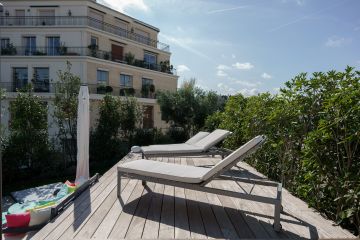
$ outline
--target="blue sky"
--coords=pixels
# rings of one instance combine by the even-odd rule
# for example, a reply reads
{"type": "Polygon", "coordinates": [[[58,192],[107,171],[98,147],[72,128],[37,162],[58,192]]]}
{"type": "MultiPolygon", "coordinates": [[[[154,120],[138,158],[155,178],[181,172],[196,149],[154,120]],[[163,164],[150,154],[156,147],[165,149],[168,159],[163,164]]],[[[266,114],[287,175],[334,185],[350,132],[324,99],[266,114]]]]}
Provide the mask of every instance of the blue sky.
{"type": "Polygon", "coordinates": [[[246,95],[251,95],[266,91],[275,92],[286,82],[301,72],[309,72],[334,70],[343,70],[348,65],[360,68],[360,0],[226,0],[220,1],[204,0],[100,0],[99,1],[140,20],[160,28],[159,40],[170,45],[170,49],[172,53],[171,62],[178,69],[179,85],[185,79],[195,78],[198,85],[206,90],[214,90],[223,94],[233,94],[240,92],[246,95]]]}

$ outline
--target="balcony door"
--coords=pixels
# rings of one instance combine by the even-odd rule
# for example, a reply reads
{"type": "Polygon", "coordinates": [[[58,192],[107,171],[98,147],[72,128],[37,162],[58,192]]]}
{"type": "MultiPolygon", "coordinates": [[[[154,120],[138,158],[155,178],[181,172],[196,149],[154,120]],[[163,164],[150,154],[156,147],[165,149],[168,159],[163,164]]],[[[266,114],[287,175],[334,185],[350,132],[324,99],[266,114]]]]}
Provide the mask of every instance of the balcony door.
{"type": "Polygon", "coordinates": [[[16,21],[16,25],[25,25],[25,10],[15,10],[16,21]]]}
{"type": "Polygon", "coordinates": [[[25,87],[28,82],[28,68],[24,67],[15,67],[17,68],[13,68],[13,82],[12,84],[14,93],[17,89],[21,89],[25,87]]]}
{"type": "Polygon", "coordinates": [[[123,61],[123,47],[118,45],[112,44],[112,60],[115,61],[119,62],[123,61]]]}
{"type": "Polygon", "coordinates": [[[57,55],[61,55],[59,54],[60,42],[60,37],[47,37],[47,55],[55,56],[57,55]]]}
{"type": "Polygon", "coordinates": [[[25,51],[25,55],[31,55],[35,54],[36,50],[36,37],[34,36],[23,37],[24,41],[25,51]]]}
{"type": "Polygon", "coordinates": [[[47,10],[44,9],[39,11],[40,23],[38,24],[43,25],[54,25],[55,23],[55,10],[51,9],[47,9],[47,10]]]}

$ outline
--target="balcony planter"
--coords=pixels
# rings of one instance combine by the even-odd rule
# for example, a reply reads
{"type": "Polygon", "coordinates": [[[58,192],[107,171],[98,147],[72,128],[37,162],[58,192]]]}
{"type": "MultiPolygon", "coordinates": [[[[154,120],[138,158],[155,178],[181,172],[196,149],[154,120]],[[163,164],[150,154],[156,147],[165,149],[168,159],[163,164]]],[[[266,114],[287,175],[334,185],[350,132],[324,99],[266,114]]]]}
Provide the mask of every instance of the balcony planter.
{"type": "Polygon", "coordinates": [[[17,50],[16,49],[13,45],[13,43],[12,45],[11,43],[7,45],[6,48],[2,48],[1,51],[1,55],[15,55],[17,54],[17,50]]]}
{"type": "Polygon", "coordinates": [[[170,65],[170,64],[169,60],[165,60],[167,61],[161,61],[160,64],[160,68],[161,72],[170,73],[172,73],[173,67],[173,65],[170,65]]]}
{"type": "Polygon", "coordinates": [[[38,51],[33,52],[33,55],[40,56],[48,55],[44,52],[43,52],[36,50],[38,51]]]}
{"type": "Polygon", "coordinates": [[[90,44],[89,46],[88,44],[88,48],[90,51],[90,56],[95,57],[97,57],[98,46],[94,44],[90,44]]]}
{"type": "Polygon", "coordinates": [[[120,89],[120,96],[134,96],[135,92],[135,89],[133,88],[122,88],[124,89],[120,89]]]}
{"type": "Polygon", "coordinates": [[[134,65],[135,55],[130,52],[129,52],[125,54],[124,59],[126,63],[127,61],[127,64],[132,65],[134,65]]]}
{"type": "Polygon", "coordinates": [[[135,66],[144,68],[145,66],[145,62],[143,60],[139,60],[137,59],[135,60],[133,65],[135,66]]]}
{"type": "Polygon", "coordinates": [[[103,57],[105,60],[109,60],[110,56],[111,55],[107,52],[106,51],[103,55],[103,57]]]}
{"type": "Polygon", "coordinates": [[[106,86],[100,85],[102,86],[97,87],[97,94],[106,94],[106,86]]]}
{"type": "Polygon", "coordinates": [[[67,47],[64,45],[62,45],[59,47],[58,48],[59,55],[67,55],[67,47]]]}
{"type": "Polygon", "coordinates": [[[110,86],[106,86],[105,89],[106,93],[112,93],[113,92],[113,88],[110,86]]]}

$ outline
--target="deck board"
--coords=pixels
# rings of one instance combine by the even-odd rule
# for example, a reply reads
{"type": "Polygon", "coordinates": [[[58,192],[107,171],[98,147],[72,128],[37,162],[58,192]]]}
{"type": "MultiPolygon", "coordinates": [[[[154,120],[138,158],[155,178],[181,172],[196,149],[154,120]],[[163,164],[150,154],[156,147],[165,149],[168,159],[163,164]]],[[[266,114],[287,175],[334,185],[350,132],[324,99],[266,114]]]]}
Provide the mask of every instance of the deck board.
{"type": "MultiPolygon", "coordinates": [[[[290,194],[287,190],[283,188],[283,203],[284,211],[281,215],[281,222],[283,229],[279,234],[272,229],[274,207],[272,205],[191,190],[159,184],[149,183],[145,189],[139,180],[122,179],[122,203],[116,196],[117,173],[115,165],[99,179],[98,183],[82,194],[60,215],[56,219],[34,235],[32,239],[102,239],[143,238],[147,239],[166,238],[179,238],[183,239],[194,238],[224,238],[228,239],[241,238],[251,238],[272,239],[276,238],[291,239],[344,238],[356,238],[352,234],[323,217],[313,209],[308,207],[306,203],[290,194]]],[[[275,196],[275,188],[228,180],[214,180],[207,186],[264,196],[275,196]]],[[[186,165],[211,166],[222,160],[218,157],[203,156],[197,157],[155,158],[154,160],[186,165]]],[[[266,179],[266,177],[259,173],[253,168],[245,163],[240,163],[227,174],[249,178],[266,179]]],[[[130,161],[141,158],[141,154],[130,154],[121,161],[130,161]]]]}

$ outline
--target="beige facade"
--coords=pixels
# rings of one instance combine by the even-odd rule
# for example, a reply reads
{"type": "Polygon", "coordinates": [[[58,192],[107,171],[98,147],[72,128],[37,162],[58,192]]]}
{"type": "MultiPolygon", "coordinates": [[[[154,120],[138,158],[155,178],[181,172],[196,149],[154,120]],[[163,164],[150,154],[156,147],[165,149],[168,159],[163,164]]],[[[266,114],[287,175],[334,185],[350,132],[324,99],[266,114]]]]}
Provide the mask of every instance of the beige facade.
{"type": "MultiPolygon", "coordinates": [[[[20,88],[27,83],[32,83],[37,94],[41,95],[51,108],[54,94],[53,84],[58,81],[57,72],[66,68],[66,62],[69,61],[72,65],[72,72],[80,77],[82,82],[89,85],[93,113],[92,118],[92,125],[96,124],[98,102],[105,96],[98,86],[111,86],[111,94],[115,96],[124,96],[124,90],[132,89],[133,94],[144,108],[148,122],[145,127],[167,128],[166,123],[161,120],[161,112],[156,100],[155,91],[160,90],[176,91],[178,77],[169,64],[171,54],[168,45],[158,42],[159,29],[90,0],[73,1],[65,0],[59,1],[51,0],[45,1],[39,0],[31,1],[3,0],[4,10],[0,15],[0,38],[1,42],[0,71],[0,87],[7,89],[7,99],[2,103],[4,111],[2,119],[2,123],[6,125],[8,120],[7,107],[12,98],[16,97],[16,89],[20,88]]],[[[49,123],[53,128],[50,132],[56,132],[56,125],[49,123]]]]}

